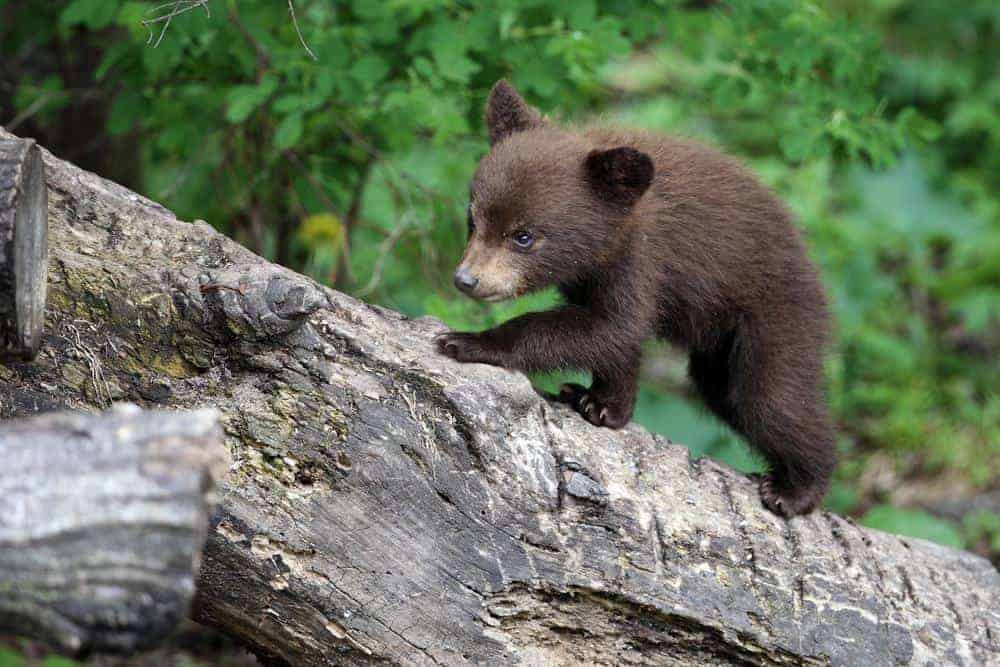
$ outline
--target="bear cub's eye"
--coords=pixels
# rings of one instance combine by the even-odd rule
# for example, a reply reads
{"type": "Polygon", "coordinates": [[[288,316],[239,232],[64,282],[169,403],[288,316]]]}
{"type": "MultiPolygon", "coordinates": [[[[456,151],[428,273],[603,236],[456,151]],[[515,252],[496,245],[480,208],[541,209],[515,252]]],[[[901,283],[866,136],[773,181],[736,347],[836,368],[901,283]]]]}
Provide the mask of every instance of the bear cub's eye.
{"type": "Polygon", "coordinates": [[[534,242],[534,237],[529,231],[518,231],[513,236],[514,243],[519,249],[526,250],[530,248],[534,242]]]}
{"type": "Polygon", "coordinates": [[[475,230],[475,225],[471,211],[471,205],[467,212],[467,220],[468,234],[471,238],[475,230]]]}

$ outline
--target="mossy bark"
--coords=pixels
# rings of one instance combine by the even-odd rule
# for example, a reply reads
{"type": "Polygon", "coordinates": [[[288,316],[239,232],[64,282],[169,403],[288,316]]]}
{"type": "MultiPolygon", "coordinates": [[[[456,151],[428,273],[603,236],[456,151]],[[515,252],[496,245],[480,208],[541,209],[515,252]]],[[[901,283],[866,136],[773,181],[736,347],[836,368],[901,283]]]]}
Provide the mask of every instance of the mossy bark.
{"type": "Polygon", "coordinates": [[[0,418],[57,408],[97,409],[119,399],[160,407],[220,409],[233,463],[206,548],[194,617],[245,641],[261,656],[292,665],[392,663],[411,664],[986,664],[1000,659],[1000,576],[989,563],[972,555],[859,527],[848,520],[822,512],[784,522],[762,508],[753,481],[711,461],[691,461],[686,450],[633,425],[617,432],[592,427],[563,407],[545,402],[521,374],[481,365],[459,365],[435,354],[431,338],[444,327],[431,319],[412,320],[324,288],[288,270],[270,264],[201,223],[184,223],[153,202],[48,155],[52,268],[48,330],[37,362],[0,366],[0,418]]]}

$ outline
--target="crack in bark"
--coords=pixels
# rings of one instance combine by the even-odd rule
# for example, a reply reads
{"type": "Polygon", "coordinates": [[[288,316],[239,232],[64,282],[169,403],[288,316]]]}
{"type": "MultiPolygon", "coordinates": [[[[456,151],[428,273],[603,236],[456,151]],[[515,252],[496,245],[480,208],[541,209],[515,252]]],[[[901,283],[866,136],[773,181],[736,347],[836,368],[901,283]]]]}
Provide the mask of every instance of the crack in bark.
{"type": "Polygon", "coordinates": [[[842,556],[845,564],[848,568],[852,567],[854,563],[850,544],[847,540],[839,523],[839,518],[826,512],[822,512],[821,515],[829,527],[831,535],[840,547],[842,556]]]}
{"type": "Polygon", "coordinates": [[[719,469],[716,476],[719,482],[723,497],[725,499],[731,524],[735,533],[739,535],[743,550],[746,554],[746,560],[750,567],[749,582],[755,596],[762,607],[766,608],[763,602],[763,597],[758,583],[759,575],[758,566],[756,560],[756,553],[752,537],[747,529],[746,521],[736,504],[727,474],[719,469]]]}
{"type": "MultiPolygon", "coordinates": [[[[791,560],[795,569],[794,574],[794,607],[796,620],[801,623],[804,612],[805,584],[805,570],[802,561],[803,555],[801,542],[791,522],[785,522],[783,534],[790,547],[791,555],[791,560]]],[[[801,635],[798,640],[801,642],[801,635]]]]}

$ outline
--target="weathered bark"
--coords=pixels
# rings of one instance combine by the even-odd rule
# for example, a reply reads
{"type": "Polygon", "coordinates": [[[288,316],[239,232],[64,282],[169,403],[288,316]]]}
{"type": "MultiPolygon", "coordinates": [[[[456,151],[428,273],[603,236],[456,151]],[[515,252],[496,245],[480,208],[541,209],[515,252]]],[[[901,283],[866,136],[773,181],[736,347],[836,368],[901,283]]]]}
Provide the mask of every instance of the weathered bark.
{"type": "Polygon", "coordinates": [[[226,471],[227,456],[216,411],[204,410],[191,413],[144,412],[135,406],[121,405],[107,415],[57,414],[0,424],[0,631],[37,638],[66,653],[82,655],[92,651],[130,653],[161,640],[187,615],[209,522],[212,482],[226,471]]]}
{"type": "Polygon", "coordinates": [[[753,481],[711,461],[691,461],[686,450],[633,425],[619,433],[592,427],[561,406],[545,402],[520,374],[480,365],[459,365],[434,354],[431,338],[443,325],[430,319],[412,320],[319,287],[306,278],[266,262],[200,223],[187,224],[147,199],[46,155],[50,183],[53,275],[45,350],[36,363],[0,366],[1,417],[56,407],[93,408],[118,398],[171,407],[214,406],[221,411],[233,461],[201,573],[195,617],[246,641],[259,655],[296,665],[394,663],[417,664],[704,664],[708,663],[979,664],[1000,660],[1000,575],[985,561],[969,554],[861,528],[826,512],[784,522],[762,508],[753,481]]]}
{"type": "Polygon", "coordinates": [[[40,344],[46,299],[47,263],[47,194],[43,161],[39,149],[32,140],[17,139],[0,137],[0,359],[13,357],[34,358],[40,344]]]}

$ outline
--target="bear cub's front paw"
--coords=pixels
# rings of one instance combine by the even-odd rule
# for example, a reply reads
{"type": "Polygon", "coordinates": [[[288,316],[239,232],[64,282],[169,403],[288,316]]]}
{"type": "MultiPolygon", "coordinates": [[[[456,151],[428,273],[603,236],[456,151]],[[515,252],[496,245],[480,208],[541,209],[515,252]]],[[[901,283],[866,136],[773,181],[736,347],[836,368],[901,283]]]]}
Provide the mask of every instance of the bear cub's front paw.
{"type": "Polygon", "coordinates": [[[473,333],[449,332],[436,336],[435,342],[439,352],[457,361],[465,363],[494,363],[479,334],[473,333]]]}
{"type": "Polygon", "coordinates": [[[613,401],[597,396],[589,389],[573,382],[562,385],[559,395],[559,400],[570,405],[591,424],[616,429],[624,427],[629,421],[631,417],[631,410],[618,405],[613,401]]]}

